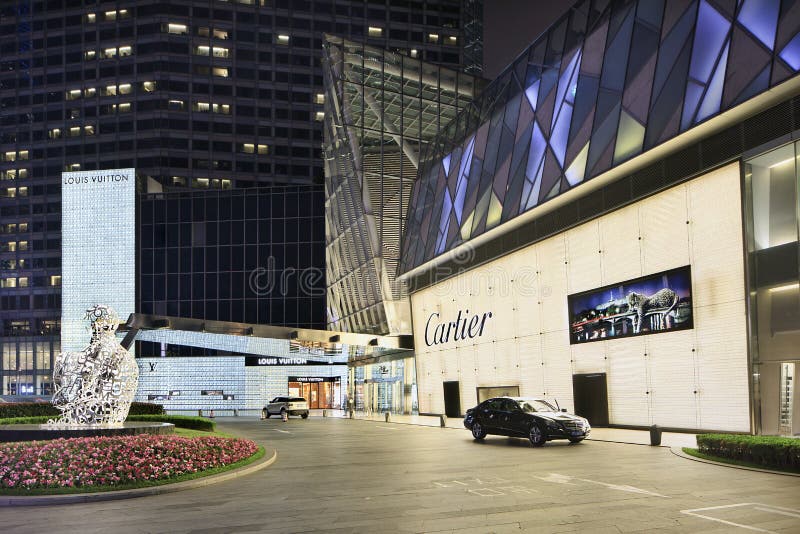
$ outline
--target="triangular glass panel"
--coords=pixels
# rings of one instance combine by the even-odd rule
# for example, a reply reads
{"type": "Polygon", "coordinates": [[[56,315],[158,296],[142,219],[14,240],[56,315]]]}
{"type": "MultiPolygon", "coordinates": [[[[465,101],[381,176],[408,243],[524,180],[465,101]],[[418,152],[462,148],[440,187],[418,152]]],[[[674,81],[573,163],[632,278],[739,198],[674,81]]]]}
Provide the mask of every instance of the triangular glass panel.
{"type": "Polygon", "coordinates": [[[704,85],[708,83],[716,60],[720,53],[730,30],[731,22],[721,14],[705,0],[701,0],[698,14],[697,27],[695,34],[690,71],[690,76],[704,85]]]}
{"type": "Polygon", "coordinates": [[[623,109],[621,113],[619,125],[617,132],[615,150],[613,160],[615,164],[641,152],[644,138],[645,128],[628,113],[623,109]]]}
{"type": "Polygon", "coordinates": [[[770,50],[774,49],[780,6],[780,0],[745,0],[740,10],[737,18],[738,22],[748,30],[765,46],[770,50]]]}
{"type": "Polygon", "coordinates": [[[537,80],[532,84],[525,90],[525,94],[532,109],[535,111],[537,107],[539,87],[540,85],[540,80],[537,80]]]}
{"type": "Polygon", "coordinates": [[[795,71],[800,70],[800,33],[798,33],[781,51],[779,55],[782,60],[795,71]]]}
{"type": "Polygon", "coordinates": [[[711,80],[706,90],[705,96],[694,121],[696,123],[718,112],[720,107],[727,63],[730,42],[728,42],[719,61],[711,80]]]}
{"type": "Polygon", "coordinates": [[[574,186],[583,181],[584,177],[585,171],[589,148],[589,143],[587,142],[570,165],[565,171],[565,176],[571,187],[574,186]]]}

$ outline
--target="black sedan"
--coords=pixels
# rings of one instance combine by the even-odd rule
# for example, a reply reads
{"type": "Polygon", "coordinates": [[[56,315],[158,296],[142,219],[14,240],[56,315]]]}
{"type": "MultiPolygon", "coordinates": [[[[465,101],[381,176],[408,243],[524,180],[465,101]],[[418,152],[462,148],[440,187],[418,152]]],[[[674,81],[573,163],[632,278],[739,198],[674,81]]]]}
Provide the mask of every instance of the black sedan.
{"type": "Polygon", "coordinates": [[[498,397],[486,400],[474,408],[467,410],[464,422],[465,427],[471,431],[474,438],[478,440],[482,439],[488,434],[528,438],[534,447],[542,446],[548,440],[567,439],[572,443],[577,443],[588,437],[591,429],[588,420],[582,417],[566,413],[566,409],[559,410],[543,399],[525,398],[498,397]]]}

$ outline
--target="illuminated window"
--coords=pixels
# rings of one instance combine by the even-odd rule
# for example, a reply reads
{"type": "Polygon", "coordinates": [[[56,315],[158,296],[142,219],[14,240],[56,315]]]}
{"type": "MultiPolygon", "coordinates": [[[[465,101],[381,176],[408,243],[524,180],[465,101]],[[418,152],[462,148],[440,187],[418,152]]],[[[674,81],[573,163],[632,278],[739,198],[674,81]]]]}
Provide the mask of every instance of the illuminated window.
{"type": "Polygon", "coordinates": [[[28,241],[20,241],[16,244],[18,245],[17,247],[19,251],[27,251],[28,249],[28,241]]]}
{"type": "Polygon", "coordinates": [[[96,95],[96,88],[90,87],[92,88],[86,88],[84,91],[84,97],[92,97],[96,95]]]}
{"type": "Polygon", "coordinates": [[[123,46],[119,47],[119,56],[122,57],[130,56],[132,53],[132,47],[128,45],[129,46],[123,46]]]}
{"type": "Polygon", "coordinates": [[[204,37],[209,37],[210,35],[210,28],[206,27],[198,27],[197,32],[198,35],[204,37]]]}
{"type": "Polygon", "coordinates": [[[87,13],[85,17],[86,22],[89,23],[95,23],[96,21],[96,14],[94,13],[87,13]]]}
{"type": "Polygon", "coordinates": [[[81,128],[78,126],[73,126],[75,127],[70,127],[68,131],[69,136],[72,137],[80,136],[81,132],[81,128]]]}
{"type": "Polygon", "coordinates": [[[132,92],[132,88],[131,84],[122,84],[118,86],[118,90],[119,94],[129,94],[132,92]]]}
{"type": "Polygon", "coordinates": [[[324,112],[320,111],[317,111],[315,114],[315,120],[318,121],[323,121],[324,119],[324,112]]]}
{"type": "Polygon", "coordinates": [[[180,100],[172,99],[168,101],[168,109],[170,110],[177,111],[181,111],[185,109],[185,105],[184,101],[180,100]]]}
{"type": "Polygon", "coordinates": [[[65,171],[79,171],[81,167],[79,163],[73,163],[65,165],[65,171]]]}
{"type": "Polygon", "coordinates": [[[209,112],[211,107],[210,103],[204,102],[197,102],[196,104],[195,102],[194,110],[200,112],[209,112]]]}
{"type": "Polygon", "coordinates": [[[145,92],[152,92],[156,90],[156,82],[154,81],[144,81],[146,82],[142,82],[142,87],[145,92]]]}
{"type": "Polygon", "coordinates": [[[208,188],[209,186],[210,180],[207,178],[194,178],[193,181],[193,187],[204,188],[208,188]]]}
{"type": "Polygon", "coordinates": [[[229,49],[221,47],[213,47],[212,49],[212,53],[214,57],[227,58],[229,57],[229,49]]]}
{"type": "Polygon", "coordinates": [[[213,68],[212,69],[212,75],[222,77],[227,77],[229,76],[229,72],[227,68],[215,67],[213,68]]]}
{"type": "Polygon", "coordinates": [[[450,45],[454,45],[457,44],[457,37],[455,36],[448,36],[448,42],[450,45]]]}
{"type": "Polygon", "coordinates": [[[0,287],[7,288],[13,288],[17,287],[16,282],[16,278],[4,278],[0,279],[0,287]]]}
{"type": "Polygon", "coordinates": [[[18,152],[18,159],[21,160],[28,160],[29,158],[29,151],[27,150],[22,150],[18,152]]]}
{"type": "Polygon", "coordinates": [[[17,195],[17,188],[6,188],[5,190],[5,194],[2,196],[9,198],[15,198],[17,195]]]}
{"type": "Polygon", "coordinates": [[[410,56],[413,58],[417,58],[418,56],[418,50],[416,49],[412,49],[410,52],[410,56]]]}
{"type": "Polygon", "coordinates": [[[435,43],[437,43],[439,39],[439,35],[434,33],[429,33],[428,36],[428,42],[435,43]]]}
{"type": "Polygon", "coordinates": [[[85,60],[90,60],[95,59],[96,55],[96,51],[92,50],[87,50],[89,51],[85,51],[84,56],[85,60]]]}
{"type": "Polygon", "coordinates": [[[61,137],[61,129],[59,128],[54,128],[48,131],[48,138],[53,139],[57,139],[61,137]]]}
{"type": "Polygon", "coordinates": [[[51,275],[50,278],[50,286],[61,286],[61,275],[51,275]]]}
{"type": "Polygon", "coordinates": [[[117,95],[117,86],[115,85],[109,85],[104,88],[103,87],[102,94],[105,96],[113,96],[117,95]]]}
{"type": "Polygon", "coordinates": [[[173,185],[177,185],[184,186],[186,185],[186,179],[185,177],[177,176],[172,176],[171,179],[173,185]]]}
{"type": "Polygon", "coordinates": [[[219,29],[214,29],[212,35],[214,38],[223,40],[227,40],[229,37],[228,31],[219,29]]]}
{"type": "Polygon", "coordinates": [[[17,286],[23,288],[28,287],[28,277],[19,277],[17,280],[17,286]]]}
{"type": "MultiPolygon", "coordinates": [[[[27,197],[28,195],[28,187],[20,187],[18,188],[17,189],[17,195],[21,197],[27,197]]],[[[27,247],[27,242],[26,244],[26,249],[27,247]]]]}
{"type": "Polygon", "coordinates": [[[209,56],[210,52],[210,47],[208,46],[200,45],[195,48],[195,55],[208,56],[209,56]]]}
{"type": "Polygon", "coordinates": [[[116,57],[117,53],[117,48],[108,48],[103,50],[103,56],[106,58],[112,58],[116,57]]]}
{"type": "Polygon", "coordinates": [[[19,226],[19,232],[27,232],[28,230],[28,223],[21,223],[17,226],[19,226]]]}
{"type": "Polygon", "coordinates": [[[222,179],[221,182],[221,189],[230,189],[231,187],[231,180],[229,179],[222,179]]]}
{"type": "Polygon", "coordinates": [[[82,91],[79,89],[72,89],[74,90],[67,91],[66,94],[66,100],[74,100],[80,98],[81,96],[82,91]]]}
{"type": "Polygon", "coordinates": [[[188,33],[188,29],[186,25],[182,24],[169,23],[167,26],[167,30],[169,34],[183,35],[188,33]]]}
{"type": "Polygon", "coordinates": [[[7,152],[3,153],[3,161],[12,161],[10,162],[16,161],[17,157],[16,152],[12,151],[7,152]]]}
{"type": "Polygon", "coordinates": [[[368,29],[368,35],[371,37],[381,37],[383,33],[383,29],[381,27],[377,27],[369,26],[368,29]]]}
{"type": "Polygon", "coordinates": [[[131,110],[131,103],[127,102],[129,103],[119,103],[118,108],[119,112],[130,112],[131,110]]]}
{"type": "Polygon", "coordinates": [[[315,103],[318,104],[324,104],[325,102],[325,95],[321,93],[317,93],[315,96],[315,103]]]}
{"type": "Polygon", "coordinates": [[[106,21],[112,21],[118,18],[123,19],[129,17],[129,13],[127,9],[120,9],[122,10],[107,11],[104,13],[106,21]]]}
{"type": "Polygon", "coordinates": [[[246,143],[242,145],[241,150],[244,153],[252,154],[255,153],[255,145],[250,143],[246,143]]]}
{"type": "Polygon", "coordinates": [[[92,125],[87,125],[85,126],[84,127],[84,134],[88,136],[95,135],[95,127],[92,125]]]}
{"type": "Polygon", "coordinates": [[[269,146],[264,144],[261,144],[257,145],[257,150],[258,154],[263,155],[264,155],[268,154],[269,150],[269,146]]]}
{"type": "MultiPolygon", "coordinates": [[[[17,172],[17,177],[21,179],[25,179],[28,178],[28,169],[18,169],[17,172]]],[[[12,171],[14,170],[10,171],[8,172],[14,172],[12,171]]]]}
{"type": "Polygon", "coordinates": [[[279,34],[276,39],[277,39],[276,43],[283,45],[288,45],[290,40],[290,39],[289,35],[283,34],[279,34]]]}

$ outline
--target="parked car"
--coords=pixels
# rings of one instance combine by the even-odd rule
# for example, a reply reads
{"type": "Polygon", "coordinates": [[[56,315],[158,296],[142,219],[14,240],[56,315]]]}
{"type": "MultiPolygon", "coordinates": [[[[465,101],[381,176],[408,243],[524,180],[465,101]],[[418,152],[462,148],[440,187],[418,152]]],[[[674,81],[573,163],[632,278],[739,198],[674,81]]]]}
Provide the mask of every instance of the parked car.
{"type": "Polygon", "coordinates": [[[265,417],[268,418],[272,415],[279,415],[282,417],[285,412],[287,415],[298,415],[305,419],[309,416],[309,407],[306,398],[296,397],[280,396],[274,398],[265,408],[265,417]]]}
{"type": "Polygon", "coordinates": [[[591,428],[587,419],[566,412],[566,408],[560,410],[541,398],[496,397],[487,400],[466,412],[464,424],[476,440],[484,439],[487,434],[500,435],[515,437],[527,437],[535,448],[541,446],[547,441],[557,439],[567,439],[572,443],[578,443],[589,436],[591,428]]]}

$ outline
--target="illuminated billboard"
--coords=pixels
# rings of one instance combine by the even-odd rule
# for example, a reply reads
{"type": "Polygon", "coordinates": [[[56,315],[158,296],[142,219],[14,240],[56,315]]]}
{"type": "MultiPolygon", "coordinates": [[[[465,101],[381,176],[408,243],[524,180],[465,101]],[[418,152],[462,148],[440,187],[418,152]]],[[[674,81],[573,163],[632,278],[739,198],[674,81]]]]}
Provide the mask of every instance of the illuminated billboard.
{"type": "Polygon", "coordinates": [[[87,309],[96,304],[103,304],[113,307],[123,321],[135,310],[135,169],[122,169],[67,172],[62,173],[62,288],[61,351],[82,350],[87,344],[89,337],[84,318],[87,309]]]}
{"type": "Polygon", "coordinates": [[[574,295],[568,295],[570,318],[570,342],[574,344],[605,339],[691,328],[693,324],[691,290],[691,272],[689,266],[679,268],[635,279],[574,295]]]}

